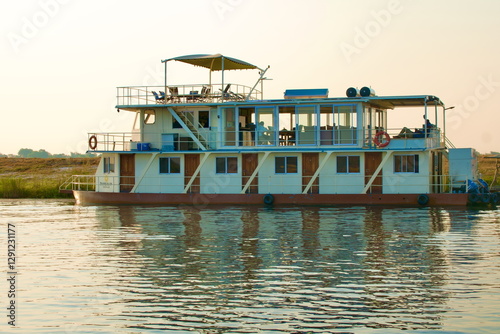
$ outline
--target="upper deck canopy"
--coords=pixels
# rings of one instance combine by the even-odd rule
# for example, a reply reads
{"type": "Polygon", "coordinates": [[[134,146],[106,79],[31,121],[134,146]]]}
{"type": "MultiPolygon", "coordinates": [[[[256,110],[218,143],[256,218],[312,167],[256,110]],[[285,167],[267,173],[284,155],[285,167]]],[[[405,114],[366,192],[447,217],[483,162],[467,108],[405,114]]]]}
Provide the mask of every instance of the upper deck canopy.
{"type": "Polygon", "coordinates": [[[262,69],[252,64],[235,58],[224,56],[221,54],[196,54],[194,55],[188,55],[162,60],[165,65],[165,91],[167,88],[167,63],[172,60],[183,62],[196,66],[205,67],[203,68],[209,69],[209,86],[212,85],[211,73],[214,71],[221,71],[221,75],[222,87],[224,91],[222,98],[223,102],[226,98],[225,95],[230,85],[225,88],[224,81],[224,71],[229,70],[259,69],[260,77],[245,98],[248,99],[251,95],[258,83],[262,81],[269,66],[265,69],[262,69]]]}
{"type": "Polygon", "coordinates": [[[391,109],[398,107],[415,107],[435,105],[444,107],[443,103],[438,97],[429,95],[422,95],[418,96],[379,96],[372,97],[365,99],[369,102],[382,108],[391,109]]]}
{"type": "Polygon", "coordinates": [[[208,69],[211,71],[215,71],[253,69],[261,69],[256,66],[247,62],[238,59],[225,56],[221,54],[197,54],[193,55],[180,56],[173,58],[162,60],[162,62],[167,62],[173,60],[182,62],[197,66],[203,67],[208,69]]]}

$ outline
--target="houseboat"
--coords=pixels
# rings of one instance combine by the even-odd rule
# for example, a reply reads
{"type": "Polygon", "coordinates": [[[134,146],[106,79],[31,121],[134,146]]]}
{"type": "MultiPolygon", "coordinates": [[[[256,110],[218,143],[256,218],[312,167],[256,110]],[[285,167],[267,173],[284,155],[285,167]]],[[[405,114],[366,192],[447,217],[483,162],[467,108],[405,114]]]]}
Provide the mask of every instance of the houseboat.
{"type": "Polygon", "coordinates": [[[161,60],[165,67],[165,83],[160,86],[117,87],[117,110],[135,113],[135,120],[131,131],[124,133],[88,133],[88,152],[100,154],[101,160],[94,176],[75,175],[61,187],[61,191],[72,192],[78,203],[85,204],[226,205],[380,205],[432,206],[465,205],[479,203],[497,203],[497,193],[490,193],[478,174],[476,150],[469,148],[455,148],[445,135],[446,106],[439,98],[433,95],[377,96],[371,87],[348,88],[343,97],[329,97],[329,89],[287,89],[280,99],[264,99],[263,86],[267,70],[238,59],[217,55],[190,55],[161,60]],[[182,66],[178,62],[200,67],[210,75],[203,84],[175,84],[168,81],[167,66],[182,66]],[[233,70],[252,70],[257,72],[255,83],[248,86],[225,81],[225,72],[233,70]],[[388,117],[403,118],[404,113],[418,113],[417,124],[403,124],[397,127],[388,127],[388,117]],[[212,82],[213,71],[221,74],[220,81],[212,82]]]}

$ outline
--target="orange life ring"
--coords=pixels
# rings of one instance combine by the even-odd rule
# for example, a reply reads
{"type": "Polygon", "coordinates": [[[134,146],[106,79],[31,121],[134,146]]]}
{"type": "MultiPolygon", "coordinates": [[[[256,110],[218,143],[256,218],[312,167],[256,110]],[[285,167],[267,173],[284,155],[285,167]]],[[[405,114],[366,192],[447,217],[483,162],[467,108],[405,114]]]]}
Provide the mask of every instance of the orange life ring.
{"type": "Polygon", "coordinates": [[[94,135],[92,135],[89,139],[89,145],[90,149],[95,150],[97,147],[97,142],[98,144],[97,137],[94,135]]]}
{"type": "Polygon", "coordinates": [[[378,147],[385,147],[388,145],[389,145],[391,139],[388,133],[384,131],[380,131],[376,133],[373,139],[374,144],[378,147]],[[380,137],[383,136],[385,137],[385,141],[383,142],[380,141],[380,137]]]}

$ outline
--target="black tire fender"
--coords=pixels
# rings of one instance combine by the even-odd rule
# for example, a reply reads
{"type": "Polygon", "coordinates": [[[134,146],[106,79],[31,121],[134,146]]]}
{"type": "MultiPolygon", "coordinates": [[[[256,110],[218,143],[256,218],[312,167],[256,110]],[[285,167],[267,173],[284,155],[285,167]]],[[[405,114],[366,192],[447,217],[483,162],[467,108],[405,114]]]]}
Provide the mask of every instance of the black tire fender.
{"type": "Polygon", "coordinates": [[[274,196],[270,194],[266,194],[263,199],[264,204],[269,205],[273,204],[274,202],[274,196]]]}
{"type": "Polygon", "coordinates": [[[425,194],[420,194],[417,199],[418,204],[422,205],[423,206],[428,204],[429,200],[429,196],[425,194]]]}

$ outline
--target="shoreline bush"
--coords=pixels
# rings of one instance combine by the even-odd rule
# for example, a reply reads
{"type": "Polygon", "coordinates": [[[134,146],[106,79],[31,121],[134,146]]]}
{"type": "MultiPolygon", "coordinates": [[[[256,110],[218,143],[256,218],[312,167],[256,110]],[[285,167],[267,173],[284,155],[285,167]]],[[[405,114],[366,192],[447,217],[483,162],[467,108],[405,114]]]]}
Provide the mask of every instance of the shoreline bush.
{"type": "Polygon", "coordinates": [[[0,179],[0,198],[10,199],[31,198],[38,198],[42,199],[47,198],[70,198],[73,197],[69,194],[60,193],[59,188],[64,180],[60,179],[47,179],[39,177],[27,179],[28,178],[12,177],[4,177],[0,179]]]}

